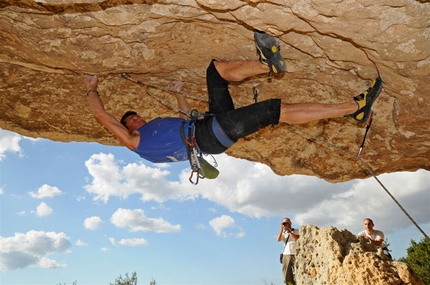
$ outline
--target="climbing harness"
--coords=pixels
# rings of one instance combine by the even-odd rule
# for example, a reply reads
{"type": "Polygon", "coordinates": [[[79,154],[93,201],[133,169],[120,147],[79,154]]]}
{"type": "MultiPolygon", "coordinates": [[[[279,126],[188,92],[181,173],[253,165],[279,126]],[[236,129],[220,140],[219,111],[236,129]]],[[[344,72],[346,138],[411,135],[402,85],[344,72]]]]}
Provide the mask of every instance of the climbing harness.
{"type": "Polygon", "coordinates": [[[213,166],[206,161],[203,157],[202,152],[198,148],[196,143],[195,130],[195,125],[194,127],[195,119],[188,124],[186,135],[186,141],[188,148],[189,155],[188,153],[191,168],[191,172],[189,180],[192,184],[197,185],[199,181],[199,179],[203,178],[214,179],[218,176],[219,172],[216,168],[218,165],[214,157],[211,155],[215,163],[215,166],[213,166]],[[195,173],[196,175],[195,181],[192,180],[195,173]]]}
{"type": "Polygon", "coordinates": [[[195,132],[195,122],[199,119],[205,116],[213,116],[212,114],[202,113],[195,109],[188,111],[183,110],[150,91],[148,87],[160,89],[165,91],[179,93],[192,98],[202,100],[202,98],[189,93],[167,88],[152,84],[144,83],[138,80],[133,79],[128,73],[122,73],[120,76],[145,88],[147,94],[176,111],[186,115],[189,121],[187,128],[181,128],[181,134],[185,132],[185,137],[184,142],[187,148],[188,156],[191,168],[191,172],[189,180],[192,184],[197,185],[200,179],[206,178],[210,179],[214,179],[218,176],[219,172],[216,168],[218,165],[214,157],[211,155],[214,162],[214,167],[203,158],[203,154],[197,146],[195,132]],[[196,179],[193,181],[194,174],[196,174],[196,179]]]}

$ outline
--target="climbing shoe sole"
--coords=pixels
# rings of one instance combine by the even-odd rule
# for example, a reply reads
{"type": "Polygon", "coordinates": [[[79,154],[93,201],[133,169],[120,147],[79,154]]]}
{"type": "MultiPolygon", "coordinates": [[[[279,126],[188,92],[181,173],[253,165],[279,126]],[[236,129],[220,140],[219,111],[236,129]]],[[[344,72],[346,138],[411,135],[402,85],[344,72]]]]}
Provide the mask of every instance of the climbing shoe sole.
{"type": "Polygon", "coordinates": [[[274,73],[279,74],[285,72],[286,68],[286,64],[285,60],[281,56],[279,48],[274,37],[263,32],[255,31],[254,33],[254,37],[258,54],[259,54],[259,59],[261,63],[267,65],[270,69],[270,73],[274,73]]]}

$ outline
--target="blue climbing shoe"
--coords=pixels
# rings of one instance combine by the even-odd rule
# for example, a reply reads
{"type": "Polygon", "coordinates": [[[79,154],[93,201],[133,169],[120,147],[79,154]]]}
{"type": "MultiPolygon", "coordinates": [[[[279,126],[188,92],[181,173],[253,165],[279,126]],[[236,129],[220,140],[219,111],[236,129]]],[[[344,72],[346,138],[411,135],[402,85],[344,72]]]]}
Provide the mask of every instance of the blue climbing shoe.
{"type": "Polygon", "coordinates": [[[254,37],[256,45],[257,51],[259,54],[259,59],[261,63],[267,65],[270,69],[269,76],[274,73],[279,74],[285,72],[286,68],[286,64],[285,60],[281,56],[279,48],[274,37],[263,32],[255,31],[254,33],[254,37]]]}
{"type": "Polygon", "coordinates": [[[372,83],[371,87],[367,90],[359,95],[354,97],[354,101],[358,104],[358,110],[351,114],[345,115],[344,118],[352,118],[356,120],[361,123],[363,122],[367,122],[372,112],[371,108],[374,102],[379,95],[382,89],[382,79],[378,76],[372,83]]]}

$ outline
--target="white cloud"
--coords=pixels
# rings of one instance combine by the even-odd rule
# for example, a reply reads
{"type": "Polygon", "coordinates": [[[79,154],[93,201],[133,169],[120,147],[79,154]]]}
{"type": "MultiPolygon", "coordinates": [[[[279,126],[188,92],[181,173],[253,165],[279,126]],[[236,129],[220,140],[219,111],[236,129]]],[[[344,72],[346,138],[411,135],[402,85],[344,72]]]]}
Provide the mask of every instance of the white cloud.
{"type": "Polygon", "coordinates": [[[220,175],[216,180],[202,179],[196,187],[188,181],[189,175],[189,169],[185,169],[180,175],[180,182],[172,182],[167,180],[168,171],[149,167],[143,164],[128,164],[121,169],[114,159],[113,154],[93,154],[86,164],[89,172],[93,178],[90,184],[85,186],[88,192],[94,195],[94,199],[106,202],[113,196],[123,198],[133,194],[140,194],[143,201],[155,201],[161,203],[168,200],[180,200],[195,199],[200,197],[224,206],[233,212],[237,212],[252,217],[265,217],[284,214],[286,205],[291,212],[316,205],[327,196],[327,188],[335,194],[342,192],[342,185],[331,184],[314,177],[294,175],[286,177],[276,176],[268,166],[222,155],[217,156],[221,171],[220,175]]]}
{"type": "Polygon", "coordinates": [[[4,193],[2,188],[0,186],[0,195],[3,195],[4,193]]]}
{"type": "Polygon", "coordinates": [[[94,230],[98,229],[101,223],[103,222],[101,218],[97,216],[91,216],[93,217],[86,218],[84,221],[84,226],[85,228],[90,230],[94,230]]]}
{"type": "Polygon", "coordinates": [[[110,248],[102,247],[100,250],[104,252],[108,251],[109,249],[110,248]]]}
{"type": "Polygon", "coordinates": [[[167,181],[167,177],[171,172],[157,168],[151,168],[142,163],[141,164],[131,163],[122,168],[116,163],[113,155],[101,153],[92,155],[85,163],[90,174],[93,178],[90,184],[86,185],[85,187],[89,193],[94,195],[94,200],[101,200],[107,204],[110,197],[118,197],[124,199],[133,194],[140,194],[143,201],[149,201],[153,200],[161,203],[162,202],[171,199],[176,200],[191,199],[197,197],[196,189],[188,186],[183,188],[179,182],[167,181]]]}
{"type": "Polygon", "coordinates": [[[38,189],[37,193],[31,192],[29,192],[29,195],[34,198],[36,199],[40,199],[48,197],[49,198],[51,198],[58,195],[61,195],[61,191],[56,187],[50,186],[46,184],[44,184],[38,189]]]}
{"type": "Polygon", "coordinates": [[[36,231],[33,230],[26,233],[15,233],[15,235],[11,237],[0,237],[0,270],[3,271],[30,267],[53,268],[62,268],[66,266],[65,264],[61,264],[54,260],[46,258],[46,256],[54,253],[65,252],[71,247],[71,245],[68,237],[63,233],[36,231]]]}
{"type": "Polygon", "coordinates": [[[296,175],[286,176],[276,176],[269,167],[265,165],[257,163],[250,163],[244,160],[236,159],[221,155],[218,159],[221,171],[220,176],[215,180],[203,180],[198,184],[202,186],[200,194],[204,198],[224,206],[233,212],[237,212],[247,216],[256,218],[265,217],[290,215],[305,208],[310,208],[317,204],[326,197],[331,195],[330,191],[335,194],[342,191],[342,186],[339,184],[331,184],[314,177],[296,175]],[[203,188],[210,188],[209,192],[203,188]]]}
{"type": "Polygon", "coordinates": [[[202,230],[206,230],[207,228],[207,226],[203,224],[198,224],[194,227],[197,229],[202,230]]]}
{"type": "Polygon", "coordinates": [[[36,213],[38,217],[41,217],[48,216],[52,214],[53,213],[53,209],[46,204],[47,203],[42,202],[37,206],[36,213]]]}
{"type": "Polygon", "coordinates": [[[148,241],[142,238],[124,239],[119,240],[121,241],[117,241],[113,238],[109,238],[110,242],[114,245],[121,245],[134,247],[148,244],[148,241]]]}
{"type": "Polygon", "coordinates": [[[146,217],[143,210],[139,209],[132,210],[119,208],[112,216],[110,220],[112,224],[118,227],[128,227],[132,232],[141,231],[151,231],[159,233],[163,233],[178,232],[181,230],[181,225],[172,225],[168,222],[161,218],[150,218],[146,217]]]}
{"type": "Polygon", "coordinates": [[[224,237],[233,236],[239,238],[241,238],[245,236],[245,234],[235,223],[234,219],[230,216],[226,215],[221,216],[213,219],[209,221],[209,224],[213,229],[217,235],[218,236],[224,237]],[[235,233],[229,233],[225,230],[230,228],[235,229],[235,233]]]}
{"type": "Polygon", "coordinates": [[[75,244],[77,246],[88,246],[88,244],[84,242],[79,239],[78,239],[75,244]]]}
{"type": "MultiPolygon", "coordinates": [[[[178,182],[167,181],[168,171],[149,167],[143,164],[128,164],[121,168],[112,155],[100,153],[91,157],[86,163],[88,170],[92,176],[91,184],[86,186],[87,191],[95,195],[95,200],[100,199],[107,202],[110,197],[118,197],[125,198],[133,194],[141,195],[141,200],[161,202],[172,200],[180,201],[190,199],[202,198],[224,207],[229,211],[255,218],[278,216],[282,217],[289,216],[293,221],[294,226],[298,227],[303,224],[313,224],[319,226],[332,225],[354,231],[361,230],[363,218],[367,216],[373,217],[378,226],[387,232],[395,231],[400,227],[412,226],[411,222],[379,184],[372,178],[332,184],[316,177],[300,175],[276,176],[268,166],[222,155],[216,155],[221,173],[216,180],[201,179],[197,187],[188,182],[189,168],[181,172],[178,182]]],[[[382,175],[378,177],[418,223],[429,223],[428,208],[430,201],[430,171],[420,170],[415,172],[400,172],[382,175]]],[[[183,167],[188,167],[186,162],[183,167]]]]}
{"type": "Polygon", "coordinates": [[[39,267],[48,269],[51,268],[65,268],[68,266],[65,264],[60,264],[55,261],[56,260],[49,259],[45,257],[42,257],[38,264],[39,266],[39,267]]]}
{"type": "MultiPolygon", "coordinates": [[[[394,201],[375,179],[371,178],[362,180],[355,180],[339,194],[330,196],[323,200],[317,205],[311,208],[309,207],[297,215],[296,220],[299,224],[304,223],[320,225],[334,225],[341,228],[346,228],[352,232],[357,233],[363,229],[362,220],[367,217],[372,218],[375,224],[375,228],[383,230],[386,233],[395,231],[400,228],[410,226],[411,222],[394,201]],[[338,213],[346,213],[341,215],[338,213]]],[[[430,198],[428,194],[430,191],[430,172],[421,170],[413,173],[409,172],[401,172],[393,174],[384,174],[377,177],[385,187],[411,216],[419,223],[429,223],[428,208],[430,198]]]]}
{"type": "MultiPolygon", "coordinates": [[[[315,177],[299,175],[294,175],[281,177],[274,174],[268,166],[220,155],[217,159],[220,165],[221,172],[218,178],[214,180],[202,180],[196,187],[203,198],[225,207],[230,211],[240,213],[246,216],[259,218],[276,216],[292,218],[294,226],[298,227],[304,224],[313,224],[319,226],[333,226],[347,229],[354,232],[362,229],[362,219],[368,216],[373,217],[379,228],[387,233],[403,228],[412,226],[411,222],[374,178],[365,179],[333,184],[315,177]]],[[[429,223],[428,205],[430,204],[430,171],[419,170],[415,172],[401,172],[379,175],[379,179],[398,201],[419,224],[429,223]]]]}
{"type": "Polygon", "coordinates": [[[17,153],[21,155],[22,151],[19,145],[20,139],[21,141],[21,136],[15,133],[7,131],[0,129],[0,161],[5,158],[5,154],[6,152],[10,152],[17,153]]]}
{"type": "Polygon", "coordinates": [[[134,238],[132,239],[122,239],[117,243],[119,244],[127,246],[131,246],[132,247],[144,245],[148,244],[147,240],[140,238],[134,238]]]}
{"type": "Polygon", "coordinates": [[[77,197],[76,198],[76,199],[78,202],[85,201],[86,197],[84,196],[79,196],[77,197]]]}
{"type": "Polygon", "coordinates": [[[220,217],[215,218],[210,221],[209,222],[210,226],[212,227],[218,236],[222,235],[223,231],[224,228],[233,227],[235,224],[234,220],[232,217],[224,215],[223,215],[220,217]]]}

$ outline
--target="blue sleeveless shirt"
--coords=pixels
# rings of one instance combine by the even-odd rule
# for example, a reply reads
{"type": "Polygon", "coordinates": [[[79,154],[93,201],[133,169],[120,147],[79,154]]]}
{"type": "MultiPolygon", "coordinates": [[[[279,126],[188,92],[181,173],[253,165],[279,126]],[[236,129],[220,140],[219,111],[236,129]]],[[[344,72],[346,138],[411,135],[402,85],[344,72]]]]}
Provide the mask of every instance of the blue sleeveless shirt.
{"type": "Polygon", "coordinates": [[[188,125],[188,121],[181,118],[157,118],[150,121],[138,129],[137,130],[140,135],[140,141],[138,147],[133,151],[143,158],[154,163],[160,163],[182,161],[188,160],[187,149],[181,137],[181,125],[185,122],[185,130],[188,125]]]}

